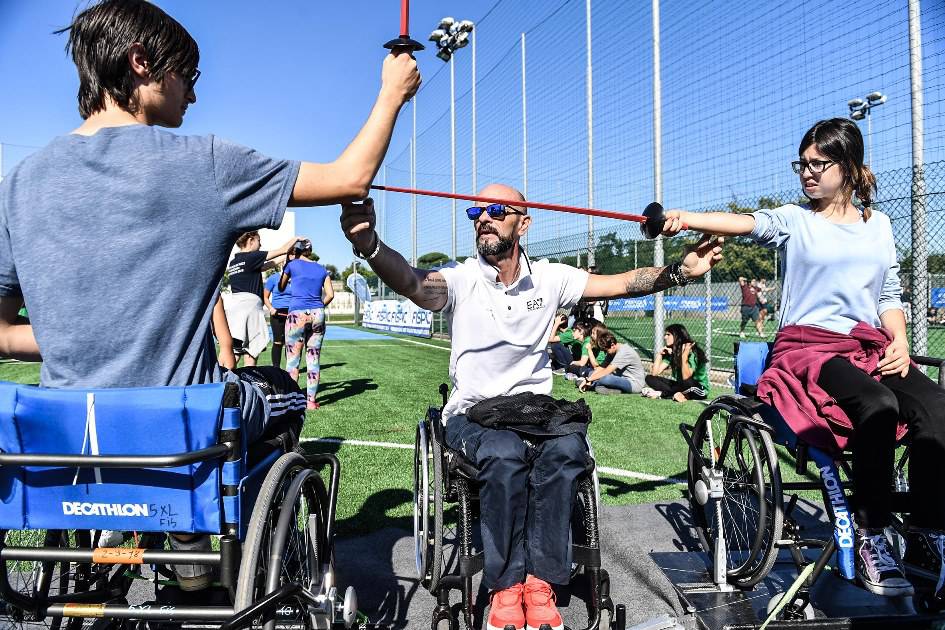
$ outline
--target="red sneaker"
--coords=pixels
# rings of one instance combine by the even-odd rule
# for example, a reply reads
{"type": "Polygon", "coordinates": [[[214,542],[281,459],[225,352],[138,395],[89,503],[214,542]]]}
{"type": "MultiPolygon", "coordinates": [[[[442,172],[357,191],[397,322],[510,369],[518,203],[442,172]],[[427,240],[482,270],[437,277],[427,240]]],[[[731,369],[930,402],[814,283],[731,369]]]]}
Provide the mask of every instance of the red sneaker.
{"type": "Polygon", "coordinates": [[[318,410],[320,407],[319,403],[314,401],[308,401],[306,405],[306,409],[309,410],[318,410]]]}
{"type": "Polygon", "coordinates": [[[507,630],[512,627],[516,630],[523,630],[525,626],[525,615],[523,609],[523,591],[524,587],[521,583],[500,591],[496,591],[491,594],[490,605],[490,610],[487,622],[487,630],[507,630]]]}
{"type": "Polygon", "coordinates": [[[564,630],[563,622],[555,604],[555,596],[550,584],[532,575],[528,575],[524,587],[524,602],[526,621],[526,630],[538,630],[545,624],[553,630],[564,630]]]}

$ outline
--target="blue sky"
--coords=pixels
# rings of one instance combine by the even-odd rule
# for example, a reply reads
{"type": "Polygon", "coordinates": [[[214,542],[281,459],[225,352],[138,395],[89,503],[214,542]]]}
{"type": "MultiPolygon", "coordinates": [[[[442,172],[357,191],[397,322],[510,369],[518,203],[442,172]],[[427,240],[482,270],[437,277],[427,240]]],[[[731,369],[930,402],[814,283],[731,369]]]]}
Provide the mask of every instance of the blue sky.
{"type": "MultiPolygon", "coordinates": [[[[338,156],[368,115],[380,85],[380,65],[386,52],[380,45],[398,34],[400,2],[393,0],[347,0],[343,2],[287,1],[269,4],[252,0],[209,2],[185,0],[161,0],[157,3],[188,29],[200,45],[202,74],[197,87],[197,104],[189,109],[179,133],[198,134],[213,133],[278,157],[328,162],[338,156]]],[[[4,143],[4,173],[32,147],[42,146],[55,136],[71,131],[81,123],[75,100],[78,83],[74,66],[64,52],[65,37],[51,34],[53,30],[68,25],[78,3],[72,0],[0,0],[0,142],[4,143]]],[[[338,206],[297,210],[297,230],[311,237],[326,263],[347,264],[351,253],[338,226],[338,206]]],[[[470,2],[441,0],[413,3],[411,21],[423,41],[441,17],[453,11],[469,10],[470,2]]],[[[429,75],[443,63],[429,53],[420,58],[421,71],[429,75]]]]}
{"type": "MultiPolygon", "coordinates": [[[[802,133],[818,119],[847,115],[846,101],[879,89],[890,98],[873,116],[873,167],[880,177],[880,196],[904,248],[908,248],[911,143],[907,3],[903,0],[863,0],[855,6],[835,0],[795,3],[661,0],[664,204],[692,209],[722,208],[733,199],[743,206],[764,195],[794,201],[800,192],[789,166],[802,133]]],[[[384,43],[399,27],[399,0],[297,1],[280,2],[159,0],[200,42],[202,60],[197,104],[189,109],[181,134],[214,133],[278,157],[323,161],[335,158],[363,123],[377,93],[384,43]]],[[[413,36],[423,41],[444,14],[478,21],[477,186],[496,180],[525,188],[524,157],[528,159],[528,197],[538,200],[577,205],[589,204],[585,93],[585,4],[584,0],[414,0],[411,7],[413,36]],[[520,33],[527,33],[527,155],[523,150],[520,33]]],[[[594,207],[638,213],[654,197],[651,14],[646,0],[593,0],[594,37],[594,207]]],[[[64,38],[49,33],[70,22],[75,0],[0,0],[0,142],[4,143],[4,171],[34,147],[77,126],[75,70],[63,52],[64,38]]],[[[417,98],[417,187],[449,190],[449,72],[429,49],[418,56],[425,84],[417,98]]],[[[922,0],[926,162],[940,161],[929,178],[930,193],[945,190],[945,2],[922,0]]],[[[338,207],[298,210],[298,231],[311,237],[324,262],[347,266],[352,256],[338,226],[338,207]]],[[[531,231],[530,252],[550,255],[584,245],[586,218],[538,211],[531,231]]],[[[472,190],[470,48],[457,55],[457,190],[472,190]]],[[[418,254],[451,251],[450,202],[419,197],[418,254]]],[[[385,207],[385,241],[410,257],[409,196],[390,195],[377,201],[385,207]]],[[[409,105],[402,113],[387,160],[388,184],[409,185],[409,137],[412,111],[409,105]]],[[[944,195],[929,197],[932,250],[945,250],[944,195]]],[[[459,202],[457,224],[457,254],[469,254],[473,243],[459,202]]],[[[632,224],[597,221],[596,232],[617,229],[623,239],[639,234],[632,224]]]]}

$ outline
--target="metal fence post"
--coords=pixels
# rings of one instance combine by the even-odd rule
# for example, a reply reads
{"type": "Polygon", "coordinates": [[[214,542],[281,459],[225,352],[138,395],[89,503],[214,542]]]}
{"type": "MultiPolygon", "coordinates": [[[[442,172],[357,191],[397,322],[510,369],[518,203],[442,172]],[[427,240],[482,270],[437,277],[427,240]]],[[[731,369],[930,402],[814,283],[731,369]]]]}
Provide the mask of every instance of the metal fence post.
{"type": "Polygon", "coordinates": [[[912,129],[912,172],[911,195],[913,279],[912,288],[912,352],[925,356],[927,349],[928,322],[926,317],[929,301],[929,283],[927,259],[926,205],[923,157],[924,145],[922,56],[920,11],[919,0],[909,0],[908,8],[912,129]]]}
{"type": "MultiPolygon", "coordinates": [[[[660,27],[659,0],[652,0],[653,79],[653,122],[654,144],[653,166],[654,178],[654,200],[662,204],[662,145],[661,116],[660,37],[660,27]]],[[[654,296],[653,339],[653,349],[661,346],[665,319],[663,293],[659,292],[654,296]]],[[[653,267],[662,267],[664,262],[662,237],[658,237],[654,242],[653,267]]]]}
{"type": "MultiPolygon", "coordinates": [[[[586,0],[586,98],[588,167],[587,171],[588,183],[587,197],[588,201],[588,207],[594,207],[594,165],[593,142],[593,78],[592,43],[591,0],[586,0]]],[[[588,253],[587,260],[589,268],[595,264],[595,254],[594,217],[588,214],[587,221],[587,245],[588,253]]]]}
{"type": "MultiPolygon", "coordinates": [[[[526,78],[526,37],[524,32],[522,32],[520,41],[521,49],[521,102],[522,124],[523,188],[522,193],[527,200],[528,196],[528,145],[527,122],[527,101],[526,78]]],[[[528,233],[526,232],[524,236],[525,245],[526,249],[528,245],[528,233]]]]}

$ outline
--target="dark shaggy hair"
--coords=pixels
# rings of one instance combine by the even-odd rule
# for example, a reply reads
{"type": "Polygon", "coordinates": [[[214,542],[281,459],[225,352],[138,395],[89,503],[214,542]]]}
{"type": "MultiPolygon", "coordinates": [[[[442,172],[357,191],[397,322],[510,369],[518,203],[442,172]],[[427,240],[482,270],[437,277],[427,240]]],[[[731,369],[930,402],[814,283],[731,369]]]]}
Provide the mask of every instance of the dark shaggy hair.
{"type": "Polygon", "coordinates": [[[69,34],[66,50],[71,56],[77,68],[80,81],[78,96],[79,111],[83,119],[105,108],[106,94],[124,110],[135,114],[138,106],[133,97],[133,74],[128,61],[128,52],[133,44],[141,44],[146,52],[151,78],[160,83],[168,71],[174,71],[186,79],[192,76],[198,66],[199,50],[196,42],[183,26],[158,7],[144,0],[105,0],[88,8],[76,16],[71,25],[55,32],[69,34]]]}
{"type": "Polygon", "coordinates": [[[799,156],[811,145],[815,145],[818,151],[829,159],[837,163],[844,175],[844,190],[849,194],[855,194],[862,204],[864,220],[868,220],[872,214],[870,208],[876,188],[876,178],[868,166],[864,165],[864,148],[863,137],[856,123],[846,118],[833,118],[818,122],[806,132],[799,146],[798,152],[799,156]]]}
{"type": "Polygon", "coordinates": [[[687,343],[693,343],[691,351],[696,357],[697,365],[705,364],[707,360],[704,350],[694,341],[689,332],[682,324],[671,324],[666,327],[666,332],[671,334],[674,339],[670,361],[671,367],[681,371],[683,346],[687,343]]]}

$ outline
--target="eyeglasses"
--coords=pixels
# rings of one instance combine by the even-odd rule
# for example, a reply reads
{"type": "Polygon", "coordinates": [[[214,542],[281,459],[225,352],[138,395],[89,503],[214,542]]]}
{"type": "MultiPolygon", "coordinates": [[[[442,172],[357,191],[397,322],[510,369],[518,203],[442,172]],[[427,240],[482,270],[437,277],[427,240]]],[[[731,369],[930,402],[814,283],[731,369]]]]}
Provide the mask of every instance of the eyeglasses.
{"type": "Polygon", "coordinates": [[[817,175],[821,174],[837,162],[826,160],[813,160],[809,161],[801,160],[791,162],[792,169],[796,174],[800,174],[809,169],[812,174],[817,175]]]}
{"type": "Polygon", "coordinates": [[[514,209],[507,205],[496,203],[484,207],[474,206],[467,208],[466,212],[469,219],[473,221],[477,220],[481,215],[484,210],[492,220],[503,220],[507,214],[514,214],[523,215],[526,213],[514,209]]]}
{"type": "Polygon", "coordinates": [[[201,72],[199,69],[195,69],[194,72],[190,78],[184,79],[187,83],[187,91],[189,92],[194,90],[195,85],[201,74],[201,72]]]}

